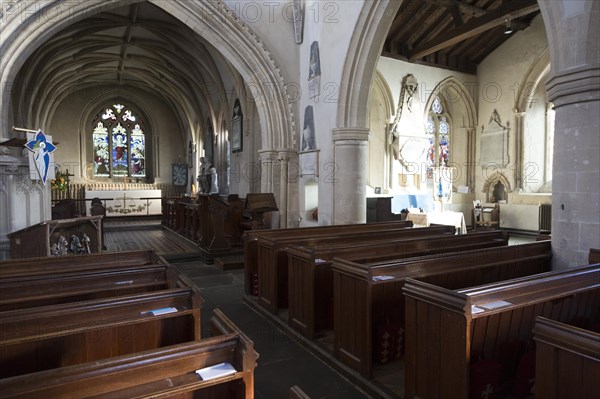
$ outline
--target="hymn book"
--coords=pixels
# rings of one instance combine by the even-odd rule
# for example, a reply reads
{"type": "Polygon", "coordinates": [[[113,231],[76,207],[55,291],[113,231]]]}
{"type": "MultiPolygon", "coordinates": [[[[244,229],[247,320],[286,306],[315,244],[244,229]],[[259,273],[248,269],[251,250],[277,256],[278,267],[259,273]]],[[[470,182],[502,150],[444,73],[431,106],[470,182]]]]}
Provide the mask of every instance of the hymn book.
{"type": "Polygon", "coordinates": [[[196,373],[204,380],[208,380],[222,377],[234,374],[238,371],[229,363],[225,362],[197,370],[196,369],[196,373]]]}

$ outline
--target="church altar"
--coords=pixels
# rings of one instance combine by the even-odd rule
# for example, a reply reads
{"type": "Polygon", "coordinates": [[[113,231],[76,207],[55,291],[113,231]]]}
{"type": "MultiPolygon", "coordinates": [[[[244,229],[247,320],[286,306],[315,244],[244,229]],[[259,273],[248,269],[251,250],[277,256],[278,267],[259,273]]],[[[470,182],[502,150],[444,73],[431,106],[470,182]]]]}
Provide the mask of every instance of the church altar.
{"type": "Polygon", "coordinates": [[[462,212],[445,211],[445,212],[410,213],[409,212],[406,219],[412,221],[415,227],[426,227],[431,225],[429,224],[438,224],[455,226],[459,234],[466,234],[467,232],[464,216],[462,212]]]}
{"type": "MultiPolygon", "coordinates": [[[[131,190],[123,189],[108,189],[106,190],[85,190],[85,197],[87,201],[96,198],[101,199],[106,209],[106,216],[129,216],[152,215],[162,215],[161,200],[162,190],[150,189],[135,189],[131,190]]],[[[90,216],[90,209],[89,204],[86,200],[86,214],[90,216]]]]}

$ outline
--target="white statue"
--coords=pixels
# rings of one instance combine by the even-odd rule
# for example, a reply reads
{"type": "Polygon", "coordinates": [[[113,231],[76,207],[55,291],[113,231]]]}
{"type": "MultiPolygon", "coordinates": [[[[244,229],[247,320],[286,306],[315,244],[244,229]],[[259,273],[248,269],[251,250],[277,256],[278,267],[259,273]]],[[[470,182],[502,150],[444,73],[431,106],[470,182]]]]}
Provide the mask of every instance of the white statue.
{"type": "Polygon", "coordinates": [[[91,252],[91,245],[90,247],[91,240],[88,235],[84,233],[82,237],[82,253],[85,253],[90,254],[91,252]]]}
{"type": "Polygon", "coordinates": [[[209,169],[208,173],[210,176],[210,187],[209,194],[217,194],[219,193],[218,182],[218,177],[216,169],[212,164],[209,169]]]}
{"type": "Polygon", "coordinates": [[[61,235],[59,238],[58,245],[60,255],[64,255],[63,256],[68,254],[68,242],[65,237],[61,235]]]}

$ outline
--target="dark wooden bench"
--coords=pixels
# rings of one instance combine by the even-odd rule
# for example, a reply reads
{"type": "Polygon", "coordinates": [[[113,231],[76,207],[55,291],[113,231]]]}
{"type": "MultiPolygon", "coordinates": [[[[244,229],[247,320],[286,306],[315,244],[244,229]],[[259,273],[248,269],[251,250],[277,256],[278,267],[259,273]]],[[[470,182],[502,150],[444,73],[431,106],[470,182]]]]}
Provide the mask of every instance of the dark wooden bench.
{"type": "Polygon", "coordinates": [[[596,397],[600,391],[600,333],[579,328],[538,316],[533,332],[536,344],[535,389],[535,398],[556,399],[564,398],[581,399],[596,397]]]}
{"type": "Polygon", "coordinates": [[[395,359],[403,354],[404,332],[404,297],[402,290],[406,278],[416,279],[450,289],[467,287],[549,271],[551,267],[551,242],[533,243],[457,252],[451,252],[394,261],[362,264],[344,259],[335,258],[332,266],[334,295],[334,355],[341,361],[367,377],[372,377],[373,363],[379,357],[379,363],[386,363],[395,359]],[[383,342],[384,334],[388,334],[388,340],[383,342]],[[375,351],[386,351],[385,355],[375,351]]]}
{"type": "Polygon", "coordinates": [[[405,398],[422,398],[439,397],[468,398],[470,393],[474,396],[510,393],[514,382],[519,379],[514,372],[527,353],[528,346],[532,344],[532,331],[537,315],[562,322],[574,323],[583,326],[600,322],[600,264],[546,273],[460,290],[451,290],[408,278],[404,286],[406,311],[405,398]]]}
{"type": "Polygon", "coordinates": [[[597,249],[591,248],[589,254],[589,263],[591,264],[600,263],[600,249],[597,249]]]}
{"type": "Polygon", "coordinates": [[[290,388],[289,397],[289,399],[310,399],[310,398],[299,386],[295,385],[290,388]]]}
{"type": "Polygon", "coordinates": [[[254,398],[254,389],[253,376],[258,355],[254,349],[254,344],[221,312],[216,309],[211,320],[212,329],[220,335],[198,341],[184,343],[91,362],[38,372],[0,380],[0,398],[42,398],[46,399],[61,398],[147,398],[192,398],[199,397],[211,399],[228,398],[254,398]],[[195,373],[196,370],[225,362],[232,364],[236,370],[235,374],[204,381],[195,373]]]}
{"type": "Polygon", "coordinates": [[[333,310],[334,287],[331,266],[335,257],[362,262],[374,261],[386,259],[399,259],[414,256],[507,245],[507,235],[499,231],[474,233],[467,235],[430,235],[423,233],[432,228],[421,228],[410,231],[409,239],[398,237],[393,239],[355,244],[346,244],[320,245],[309,248],[292,246],[287,249],[289,260],[289,304],[288,321],[290,326],[312,339],[317,331],[333,328],[334,321],[333,310]]]}
{"type": "Polygon", "coordinates": [[[259,304],[275,314],[279,308],[288,308],[288,259],[287,250],[293,246],[312,247],[316,246],[326,251],[325,246],[343,244],[343,248],[356,245],[366,250],[376,243],[387,242],[394,242],[404,238],[413,237],[427,237],[445,234],[449,236],[455,234],[452,226],[437,226],[419,229],[405,228],[372,232],[343,233],[335,235],[331,234],[308,237],[304,238],[288,237],[281,238],[277,237],[259,237],[257,241],[258,269],[258,296],[259,304]]]}
{"type": "Polygon", "coordinates": [[[299,239],[327,235],[345,234],[349,235],[364,232],[375,232],[389,230],[395,230],[401,228],[412,227],[412,222],[406,221],[395,221],[378,223],[326,226],[265,230],[246,230],[242,236],[244,249],[245,294],[250,295],[257,296],[258,276],[258,256],[257,243],[259,237],[269,238],[274,237],[284,238],[285,237],[294,237],[299,239]]]}
{"type": "Polygon", "coordinates": [[[2,312],[0,319],[0,377],[7,377],[91,361],[124,354],[200,339],[200,309],[203,301],[198,293],[190,288],[177,289],[87,301],[2,312]],[[150,311],[174,306],[177,312],[153,316],[150,311]]]}
{"type": "Polygon", "coordinates": [[[179,274],[171,265],[149,264],[131,267],[103,268],[99,270],[88,270],[57,273],[43,273],[21,277],[0,277],[0,311],[4,311],[96,299],[161,290],[178,287],[179,274]]]}
{"type": "Polygon", "coordinates": [[[0,278],[10,278],[30,276],[42,273],[69,273],[77,271],[98,271],[102,269],[107,269],[121,267],[124,269],[133,266],[152,264],[167,264],[164,260],[151,250],[135,250],[137,251],[119,252],[111,252],[99,253],[75,256],[31,258],[5,261],[0,261],[0,278]]]}

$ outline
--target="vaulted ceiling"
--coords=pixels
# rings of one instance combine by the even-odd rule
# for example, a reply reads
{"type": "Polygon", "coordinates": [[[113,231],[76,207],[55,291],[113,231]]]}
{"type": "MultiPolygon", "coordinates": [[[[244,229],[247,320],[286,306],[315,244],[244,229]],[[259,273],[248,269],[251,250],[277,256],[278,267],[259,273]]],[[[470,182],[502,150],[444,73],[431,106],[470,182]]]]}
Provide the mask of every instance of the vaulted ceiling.
{"type": "Polygon", "coordinates": [[[386,39],[382,55],[407,61],[475,74],[478,64],[517,31],[527,29],[532,21],[539,13],[539,7],[536,0],[404,0],[397,13],[386,39]],[[510,26],[512,33],[505,33],[510,26]]]}
{"type": "Polygon", "coordinates": [[[14,98],[19,119],[42,123],[48,108],[81,89],[92,89],[97,86],[111,86],[118,91],[125,92],[129,86],[144,90],[164,100],[181,119],[182,126],[193,125],[199,111],[218,108],[219,101],[224,101],[218,94],[223,92],[223,65],[228,65],[222,56],[208,43],[175,18],[150,3],[144,2],[118,8],[92,16],[71,25],[51,38],[32,55],[22,69],[19,78],[22,82],[14,98]]]}

